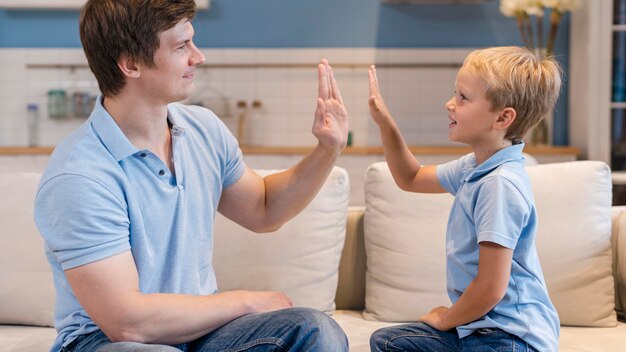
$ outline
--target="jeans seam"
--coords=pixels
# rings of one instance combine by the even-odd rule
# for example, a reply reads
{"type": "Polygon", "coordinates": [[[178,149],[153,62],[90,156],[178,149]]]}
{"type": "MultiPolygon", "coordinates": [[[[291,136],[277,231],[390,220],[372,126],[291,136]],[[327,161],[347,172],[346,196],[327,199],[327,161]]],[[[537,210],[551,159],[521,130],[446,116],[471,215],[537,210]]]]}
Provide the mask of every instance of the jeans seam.
{"type": "Polygon", "coordinates": [[[266,344],[273,344],[285,351],[287,350],[285,342],[280,339],[276,338],[261,338],[263,339],[258,339],[237,347],[226,350],[223,352],[234,352],[247,350],[256,346],[266,344]]]}
{"type": "Polygon", "coordinates": [[[441,341],[445,341],[445,339],[440,336],[436,334],[420,333],[413,333],[409,334],[403,334],[394,336],[386,340],[384,345],[386,351],[389,351],[388,344],[392,342],[394,340],[399,338],[408,337],[426,337],[433,338],[437,339],[441,341]]]}

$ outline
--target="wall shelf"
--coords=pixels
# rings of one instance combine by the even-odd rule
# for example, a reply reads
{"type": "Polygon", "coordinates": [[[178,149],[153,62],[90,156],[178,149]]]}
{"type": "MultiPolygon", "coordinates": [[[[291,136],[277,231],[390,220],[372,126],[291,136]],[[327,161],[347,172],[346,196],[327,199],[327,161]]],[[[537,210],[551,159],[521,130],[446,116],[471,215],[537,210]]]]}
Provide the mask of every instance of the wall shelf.
{"type": "MultiPolygon", "coordinates": [[[[84,0],[0,0],[0,8],[15,9],[56,9],[63,10],[80,9],[86,1],[84,0]]],[[[195,0],[199,9],[210,9],[210,0],[195,0]]]]}

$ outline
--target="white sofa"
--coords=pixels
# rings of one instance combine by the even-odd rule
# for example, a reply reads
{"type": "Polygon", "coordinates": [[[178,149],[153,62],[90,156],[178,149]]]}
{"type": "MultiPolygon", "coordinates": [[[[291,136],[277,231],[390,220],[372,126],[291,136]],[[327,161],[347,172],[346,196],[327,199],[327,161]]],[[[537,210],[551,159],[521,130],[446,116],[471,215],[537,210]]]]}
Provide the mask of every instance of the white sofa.
{"type": "MultiPolygon", "coordinates": [[[[349,181],[346,171],[336,167],[320,193],[304,211],[274,234],[253,234],[218,216],[215,233],[215,267],[221,289],[264,289],[281,290],[290,295],[296,305],[314,307],[332,314],[348,335],[351,351],[369,351],[369,337],[376,328],[393,325],[395,321],[411,321],[434,306],[449,304],[445,289],[445,226],[452,198],[448,195],[426,195],[406,193],[395,186],[385,163],[375,163],[367,170],[365,184],[366,207],[348,207],[349,181]]],[[[610,169],[602,162],[581,161],[533,166],[527,168],[532,180],[540,220],[537,245],[549,290],[562,322],[560,351],[626,351],[626,324],[615,319],[626,298],[626,209],[611,206],[610,169]]],[[[39,173],[0,173],[0,295],[0,351],[47,351],[56,334],[52,326],[54,291],[50,271],[43,253],[43,244],[32,221],[32,206],[39,173]]]]}

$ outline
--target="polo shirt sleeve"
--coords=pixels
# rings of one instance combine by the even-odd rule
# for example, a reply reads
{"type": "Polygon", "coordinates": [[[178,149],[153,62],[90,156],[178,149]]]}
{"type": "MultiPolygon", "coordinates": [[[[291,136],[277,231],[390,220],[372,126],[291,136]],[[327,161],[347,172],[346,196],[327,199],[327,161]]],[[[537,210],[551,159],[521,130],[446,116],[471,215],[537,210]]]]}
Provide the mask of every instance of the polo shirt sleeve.
{"type": "Polygon", "coordinates": [[[221,159],[222,177],[222,186],[224,190],[236,182],[243,176],[245,169],[245,164],[243,160],[243,156],[237,140],[223,122],[213,114],[214,120],[218,125],[218,129],[221,136],[223,150],[222,151],[221,159]]]}
{"type": "Polygon", "coordinates": [[[440,184],[445,190],[455,196],[460,187],[462,175],[462,169],[466,162],[466,157],[463,157],[443,164],[438,165],[436,169],[436,175],[438,180],[440,184]]]}
{"type": "Polygon", "coordinates": [[[528,203],[519,189],[508,179],[498,175],[485,178],[483,183],[480,187],[475,201],[474,212],[474,219],[476,230],[478,243],[486,241],[495,243],[510,249],[514,249],[521,234],[526,225],[529,221],[531,213],[531,207],[528,203]]]}
{"type": "Polygon", "coordinates": [[[129,221],[126,203],[101,184],[87,177],[71,174],[63,174],[54,177],[42,183],[36,197],[35,204],[35,221],[50,251],[54,254],[64,270],[73,268],[103,259],[130,249],[129,236],[129,221]]]}

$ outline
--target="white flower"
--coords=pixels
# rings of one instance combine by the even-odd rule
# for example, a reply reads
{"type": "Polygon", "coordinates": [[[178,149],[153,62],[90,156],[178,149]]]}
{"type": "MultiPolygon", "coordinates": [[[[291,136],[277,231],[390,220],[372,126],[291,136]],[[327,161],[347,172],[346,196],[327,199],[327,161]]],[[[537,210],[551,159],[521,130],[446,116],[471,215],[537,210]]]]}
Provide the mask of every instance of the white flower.
{"type": "Polygon", "coordinates": [[[581,6],[581,0],[558,0],[558,4],[556,7],[559,12],[564,12],[571,11],[581,6]]]}
{"type": "Polygon", "coordinates": [[[500,12],[504,15],[508,17],[515,17],[519,13],[525,11],[526,1],[528,0],[501,0],[500,5],[500,12]]]}
{"type": "Polygon", "coordinates": [[[545,8],[556,8],[559,4],[562,1],[560,0],[539,0],[540,4],[545,8]]]}
{"type": "Polygon", "coordinates": [[[525,10],[525,11],[528,15],[542,17],[544,16],[544,11],[542,7],[537,5],[532,5],[534,6],[527,7],[525,10]]]}

